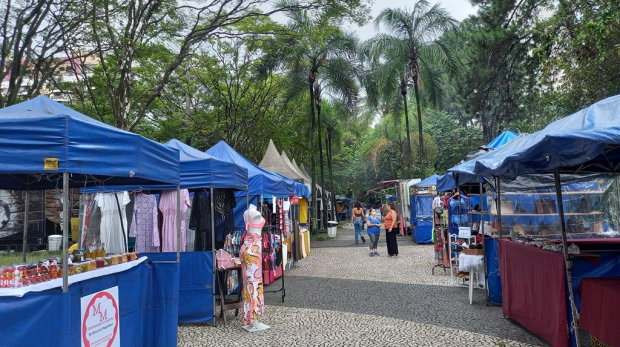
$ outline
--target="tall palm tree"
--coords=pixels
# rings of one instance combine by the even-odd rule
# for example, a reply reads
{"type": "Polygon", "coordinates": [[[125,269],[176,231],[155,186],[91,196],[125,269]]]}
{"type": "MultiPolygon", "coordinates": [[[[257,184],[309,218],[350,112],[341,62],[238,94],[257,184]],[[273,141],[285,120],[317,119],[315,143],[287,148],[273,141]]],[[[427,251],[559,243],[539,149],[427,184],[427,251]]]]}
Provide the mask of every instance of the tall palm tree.
{"type": "Polygon", "coordinates": [[[332,204],[334,216],[337,215],[336,205],[335,190],[333,174],[333,150],[334,144],[339,144],[342,136],[341,130],[342,124],[347,124],[351,117],[351,111],[344,102],[338,100],[332,103],[323,102],[324,116],[322,124],[325,129],[326,136],[327,162],[330,180],[330,188],[332,192],[332,204]]]}
{"type": "Polygon", "coordinates": [[[420,166],[421,178],[425,178],[423,129],[419,87],[422,79],[432,102],[437,102],[441,97],[441,85],[440,76],[437,72],[437,66],[445,66],[451,71],[456,71],[459,64],[449,48],[438,40],[442,33],[456,28],[457,22],[450,16],[448,12],[437,4],[432,6],[425,0],[420,0],[415,3],[413,10],[401,9],[384,9],[375,20],[376,27],[384,26],[389,30],[390,34],[379,34],[367,43],[367,51],[368,57],[381,64],[387,65],[384,70],[389,74],[382,76],[397,84],[403,99],[405,110],[408,158],[410,170],[413,160],[412,156],[407,104],[407,92],[409,86],[413,86],[416,102],[419,140],[420,166]]]}
{"type": "MultiPolygon", "coordinates": [[[[318,134],[320,160],[321,184],[325,189],[321,128],[320,109],[323,91],[329,92],[352,99],[350,81],[354,78],[345,74],[342,69],[347,67],[347,61],[352,59],[357,50],[357,39],[350,34],[343,32],[340,28],[332,26],[326,18],[312,20],[306,11],[293,11],[289,13],[290,20],[288,27],[293,34],[289,42],[285,43],[288,53],[285,58],[288,63],[292,81],[299,84],[300,78],[305,70],[307,74],[306,82],[310,97],[309,101],[311,124],[311,131],[310,135],[311,145],[312,215],[317,217],[316,194],[316,138],[318,134]],[[318,112],[315,116],[315,107],[318,112]],[[318,115],[318,128],[316,115],[318,115]]],[[[323,219],[323,225],[327,225],[327,212],[324,208],[323,219]]],[[[312,219],[313,230],[316,230],[316,218],[312,219]]],[[[324,207],[326,205],[326,194],[322,194],[324,207]]]]}

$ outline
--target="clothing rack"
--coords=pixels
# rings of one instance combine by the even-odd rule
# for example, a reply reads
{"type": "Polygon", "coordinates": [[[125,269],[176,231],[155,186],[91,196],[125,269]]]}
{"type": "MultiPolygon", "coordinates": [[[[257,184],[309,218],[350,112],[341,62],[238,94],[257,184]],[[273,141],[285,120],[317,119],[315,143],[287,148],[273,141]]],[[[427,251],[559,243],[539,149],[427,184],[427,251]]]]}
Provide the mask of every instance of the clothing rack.
{"type": "MultiPolygon", "coordinates": [[[[267,224],[263,228],[263,235],[267,234],[268,236],[272,233],[274,229],[279,230],[280,242],[283,242],[284,239],[282,231],[278,226],[273,224],[277,219],[272,221],[271,218],[266,218],[267,224]]],[[[268,291],[263,290],[263,293],[281,293],[281,299],[283,303],[286,295],[285,282],[285,273],[284,264],[282,264],[282,268],[281,285],[280,289],[276,290],[268,291]]],[[[264,209],[263,207],[268,207],[264,210],[269,212],[273,210],[273,208],[269,208],[270,203],[264,203],[261,195],[258,209],[262,214],[264,209]]],[[[283,247],[280,247],[280,256],[283,261],[283,247]]],[[[267,216],[269,217],[274,213],[271,213],[267,216]]],[[[263,257],[265,252],[263,248],[263,257]]],[[[263,280],[263,286],[264,284],[264,278],[263,280]]]]}

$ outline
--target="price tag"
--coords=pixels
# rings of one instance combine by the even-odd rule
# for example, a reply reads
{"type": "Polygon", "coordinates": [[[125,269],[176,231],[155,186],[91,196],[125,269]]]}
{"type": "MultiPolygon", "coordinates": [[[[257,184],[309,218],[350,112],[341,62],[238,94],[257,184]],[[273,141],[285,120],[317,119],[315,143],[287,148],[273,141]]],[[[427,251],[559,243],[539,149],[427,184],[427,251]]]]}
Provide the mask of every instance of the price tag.
{"type": "Polygon", "coordinates": [[[459,227],[459,233],[458,237],[461,238],[470,238],[471,236],[471,228],[469,227],[459,227]]]}

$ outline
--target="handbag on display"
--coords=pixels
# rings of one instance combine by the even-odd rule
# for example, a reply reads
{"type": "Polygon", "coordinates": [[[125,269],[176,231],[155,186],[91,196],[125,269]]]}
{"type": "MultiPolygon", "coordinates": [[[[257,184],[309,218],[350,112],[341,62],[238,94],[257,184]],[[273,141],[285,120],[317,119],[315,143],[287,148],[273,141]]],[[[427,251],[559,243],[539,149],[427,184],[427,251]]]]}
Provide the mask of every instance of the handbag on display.
{"type": "Polygon", "coordinates": [[[556,212],[556,207],[555,200],[547,198],[539,198],[535,203],[534,213],[537,214],[555,214],[556,212]]]}
{"type": "Polygon", "coordinates": [[[236,266],[234,259],[231,254],[227,252],[222,249],[218,249],[216,253],[216,260],[217,268],[220,269],[227,269],[232,268],[236,266]]]}

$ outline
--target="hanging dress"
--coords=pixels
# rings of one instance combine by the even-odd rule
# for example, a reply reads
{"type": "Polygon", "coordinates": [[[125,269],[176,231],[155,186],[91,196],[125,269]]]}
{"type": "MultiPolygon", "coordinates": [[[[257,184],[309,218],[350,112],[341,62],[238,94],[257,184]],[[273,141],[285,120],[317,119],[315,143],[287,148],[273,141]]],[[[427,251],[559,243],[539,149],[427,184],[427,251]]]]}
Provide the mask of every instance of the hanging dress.
{"type": "MultiPolygon", "coordinates": [[[[257,228],[263,228],[266,219],[262,218],[260,223],[246,223],[246,233],[243,245],[240,250],[240,254],[242,262],[243,290],[242,292],[243,304],[243,325],[250,325],[263,313],[264,305],[262,271],[262,258],[261,235],[247,232],[250,227],[257,228]]],[[[244,214],[244,222],[245,220],[245,212],[244,214]]]]}
{"type": "MultiPolygon", "coordinates": [[[[163,215],[162,234],[162,252],[177,252],[177,246],[176,217],[177,206],[176,201],[177,201],[176,190],[172,190],[170,191],[164,191],[161,196],[160,201],[159,208],[163,215]]],[[[191,204],[189,197],[189,193],[187,189],[180,189],[180,203],[181,201],[180,211],[182,216],[180,232],[181,236],[181,251],[186,251],[185,213],[186,213],[191,204]]]]}
{"type": "Polygon", "coordinates": [[[107,253],[123,253],[127,252],[127,240],[128,228],[126,213],[126,206],[130,201],[129,195],[126,191],[117,193],[97,193],[95,200],[101,212],[100,235],[100,241],[104,244],[107,253]],[[120,208],[120,218],[119,215],[119,206],[120,208]]]}
{"type": "Polygon", "coordinates": [[[129,236],[136,238],[135,248],[138,253],[159,252],[160,241],[159,238],[158,223],[157,202],[155,196],[146,194],[138,194],[135,198],[134,205],[134,209],[129,236]]]}

